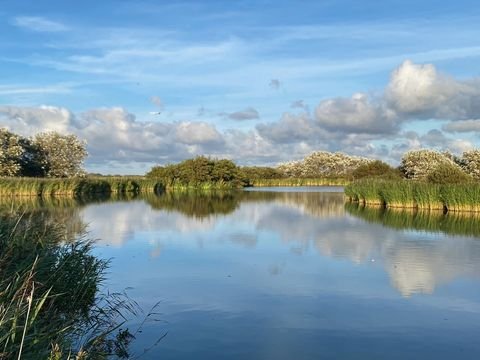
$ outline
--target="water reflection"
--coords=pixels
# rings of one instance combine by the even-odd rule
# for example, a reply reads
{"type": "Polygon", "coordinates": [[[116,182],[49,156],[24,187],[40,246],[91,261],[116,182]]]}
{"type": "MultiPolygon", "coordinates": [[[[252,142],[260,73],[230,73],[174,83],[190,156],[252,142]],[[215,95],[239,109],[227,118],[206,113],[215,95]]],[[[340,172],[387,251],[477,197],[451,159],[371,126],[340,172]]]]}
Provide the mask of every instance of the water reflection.
{"type": "Polygon", "coordinates": [[[66,223],[87,224],[92,237],[99,238],[99,254],[112,259],[112,287],[133,287],[140,302],[148,307],[152,299],[165,298],[162,310],[170,324],[170,336],[157,355],[164,358],[219,357],[228,353],[233,358],[265,358],[274,353],[279,358],[291,356],[338,358],[338,353],[332,353],[332,347],[338,351],[348,343],[344,358],[393,358],[387,347],[399,358],[414,358],[422,352],[423,343],[415,343],[416,339],[428,339],[435,344],[435,358],[448,358],[459,353],[445,347],[453,342],[471,355],[480,349],[471,339],[480,322],[480,294],[478,285],[480,272],[480,245],[477,218],[430,213],[393,212],[345,205],[342,192],[312,192],[237,191],[233,192],[169,193],[132,199],[117,199],[96,203],[62,203],[59,207],[34,204],[35,211],[44,211],[66,223]],[[372,353],[371,348],[382,348],[384,352],[372,353]],[[264,339],[271,340],[267,351],[264,339]]]}

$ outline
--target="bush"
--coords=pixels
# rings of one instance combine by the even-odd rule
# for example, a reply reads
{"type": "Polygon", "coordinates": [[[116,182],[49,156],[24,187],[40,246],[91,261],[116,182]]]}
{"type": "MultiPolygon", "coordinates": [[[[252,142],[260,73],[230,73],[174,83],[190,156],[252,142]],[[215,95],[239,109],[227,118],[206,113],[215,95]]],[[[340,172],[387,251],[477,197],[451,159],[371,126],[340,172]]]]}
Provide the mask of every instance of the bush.
{"type": "Polygon", "coordinates": [[[386,163],[378,160],[372,162],[361,165],[354,170],[352,174],[353,179],[358,179],[372,177],[379,177],[387,179],[397,179],[401,177],[401,172],[398,170],[392,167],[386,163]]]}
{"type": "Polygon", "coordinates": [[[463,171],[456,165],[445,163],[437,165],[428,175],[426,180],[430,183],[435,184],[453,184],[469,182],[474,179],[463,171]]]}

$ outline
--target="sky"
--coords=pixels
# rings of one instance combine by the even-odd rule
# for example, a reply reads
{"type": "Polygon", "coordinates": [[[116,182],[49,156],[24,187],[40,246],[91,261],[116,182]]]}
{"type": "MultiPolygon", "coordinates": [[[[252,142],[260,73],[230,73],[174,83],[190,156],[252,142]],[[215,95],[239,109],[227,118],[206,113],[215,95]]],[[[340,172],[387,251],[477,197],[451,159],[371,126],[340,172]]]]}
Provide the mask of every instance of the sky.
{"type": "Polygon", "coordinates": [[[477,1],[390,0],[220,1],[48,1],[0,0],[0,125],[27,137],[46,130],[75,134],[86,141],[89,154],[86,165],[88,171],[110,174],[144,174],[152,165],[172,163],[198,155],[232,159],[241,165],[271,165],[302,158],[312,152],[324,150],[382,159],[396,165],[405,151],[423,148],[452,151],[457,154],[480,146],[480,5],[477,1]]]}

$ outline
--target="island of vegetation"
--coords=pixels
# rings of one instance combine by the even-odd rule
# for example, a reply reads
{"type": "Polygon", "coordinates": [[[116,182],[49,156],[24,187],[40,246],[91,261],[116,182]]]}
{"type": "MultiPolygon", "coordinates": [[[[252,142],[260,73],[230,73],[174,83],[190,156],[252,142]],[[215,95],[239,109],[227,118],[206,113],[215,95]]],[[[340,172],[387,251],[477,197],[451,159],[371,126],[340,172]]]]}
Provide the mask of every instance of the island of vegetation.
{"type": "Polygon", "coordinates": [[[253,186],[311,186],[334,185],[345,186],[345,194],[349,200],[365,205],[427,209],[438,209],[446,211],[480,211],[480,150],[465,151],[460,158],[450,153],[431,150],[415,150],[404,154],[399,167],[395,168],[381,161],[337,152],[317,151],[298,161],[287,162],[274,167],[256,166],[240,166],[228,159],[218,159],[200,156],[174,164],[160,165],[155,166],[143,176],[104,176],[100,174],[87,174],[82,166],[87,155],[86,144],[74,135],[63,135],[55,132],[41,133],[28,139],[5,129],[0,129],[0,196],[52,196],[59,195],[77,197],[104,194],[121,194],[147,192],[154,193],[170,189],[232,189],[253,186]]]}

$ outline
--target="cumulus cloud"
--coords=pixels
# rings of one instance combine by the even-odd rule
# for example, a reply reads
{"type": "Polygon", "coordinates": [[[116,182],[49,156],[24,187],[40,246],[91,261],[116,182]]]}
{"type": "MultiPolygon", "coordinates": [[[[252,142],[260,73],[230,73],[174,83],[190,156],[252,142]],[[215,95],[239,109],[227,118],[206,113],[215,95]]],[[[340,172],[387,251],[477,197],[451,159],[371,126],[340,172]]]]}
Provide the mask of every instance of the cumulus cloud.
{"type": "Polygon", "coordinates": [[[394,70],[385,92],[385,100],[391,108],[408,119],[417,118],[431,118],[457,120],[473,118],[480,115],[480,83],[479,79],[468,81],[460,81],[438,72],[433,64],[415,64],[408,60],[394,70]]]}
{"type": "Polygon", "coordinates": [[[229,119],[240,121],[247,120],[251,120],[258,119],[259,117],[259,113],[255,108],[251,107],[248,107],[243,110],[230,113],[220,113],[220,115],[225,117],[229,119]]]}
{"type": "Polygon", "coordinates": [[[2,126],[6,127],[11,130],[20,133],[25,136],[30,136],[42,131],[56,131],[62,133],[68,133],[70,125],[76,122],[74,115],[68,110],[64,108],[50,106],[30,107],[0,106],[0,118],[2,126]]]}
{"type": "Polygon", "coordinates": [[[387,108],[380,103],[373,102],[365,93],[358,93],[349,98],[339,98],[324,100],[320,102],[315,111],[316,120],[320,126],[326,129],[336,131],[359,133],[390,133],[394,131],[398,128],[397,115],[395,112],[387,108]]]}
{"type": "Polygon", "coordinates": [[[43,17],[31,16],[18,16],[13,19],[12,23],[16,26],[27,29],[31,31],[42,32],[60,32],[67,31],[68,27],[64,24],[47,19],[43,17]]]}

